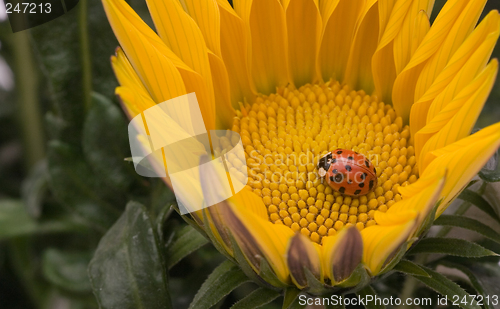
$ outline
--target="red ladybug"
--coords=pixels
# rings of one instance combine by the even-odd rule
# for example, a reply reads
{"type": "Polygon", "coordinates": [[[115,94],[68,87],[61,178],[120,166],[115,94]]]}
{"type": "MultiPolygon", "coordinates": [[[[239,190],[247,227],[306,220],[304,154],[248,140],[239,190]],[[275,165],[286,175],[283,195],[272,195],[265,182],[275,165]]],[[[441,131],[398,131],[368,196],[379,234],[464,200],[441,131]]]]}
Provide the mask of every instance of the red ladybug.
{"type": "Polygon", "coordinates": [[[353,196],[365,195],[377,186],[377,181],[376,170],[372,163],[364,156],[354,151],[343,149],[338,149],[328,153],[320,159],[317,168],[320,177],[325,178],[328,184],[335,190],[343,194],[353,196]]]}

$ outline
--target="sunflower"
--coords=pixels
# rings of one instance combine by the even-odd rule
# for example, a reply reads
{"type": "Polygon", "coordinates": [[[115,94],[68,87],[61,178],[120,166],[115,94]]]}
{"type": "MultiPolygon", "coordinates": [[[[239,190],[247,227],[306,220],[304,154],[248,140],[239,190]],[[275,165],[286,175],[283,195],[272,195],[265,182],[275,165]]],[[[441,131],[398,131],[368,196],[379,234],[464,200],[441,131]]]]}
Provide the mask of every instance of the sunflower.
{"type": "MultiPolygon", "coordinates": [[[[500,122],[469,135],[493,86],[498,67],[497,60],[488,61],[500,32],[500,17],[497,11],[490,12],[477,24],[487,0],[448,0],[431,25],[429,20],[434,0],[234,0],[232,4],[224,0],[146,0],[156,31],[152,30],[123,0],[103,0],[105,11],[121,47],[112,58],[112,64],[120,84],[116,91],[131,119],[156,104],[193,92],[197,95],[206,130],[230,130],[239,134],[245,153],[238,164],[248,167],[248,180],[243,190],[218,204],[192,213],[184,219],[200,227],[218,249],[256,280],[279,288],[294,286],[314,294],[326,289],[351,287],[390,270],[411,245],[460,193],[500,145],[500,122]],[[377,185],[366,195],[348,196],[334,190],[317,175],[317,164],[321,157],[338,148],[352,150],[364,155],[374,166],[377,185]]],[[[205,196],[216,194],[205,188],[200,188],[205,196]]],[[[214,172],[212,177],[215,182],[219,174],[214,172]]]]}

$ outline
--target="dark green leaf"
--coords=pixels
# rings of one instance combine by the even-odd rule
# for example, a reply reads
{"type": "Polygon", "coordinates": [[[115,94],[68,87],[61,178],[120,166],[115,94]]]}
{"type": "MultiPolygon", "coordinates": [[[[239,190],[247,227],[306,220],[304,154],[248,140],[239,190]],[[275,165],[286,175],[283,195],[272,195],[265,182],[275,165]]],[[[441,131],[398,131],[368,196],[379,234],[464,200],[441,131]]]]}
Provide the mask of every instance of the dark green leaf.
{"type": "Polygon", "coordinates": [[[478,207],[480,209],[491,217],[499,222],[500,222],[499,216],[496,212],[494,208],[480,195],[477,193],[473,191],[467,189],[465,190],[457,197],[463,200],[471,203],[478,207]]]}
{"type": "Polygon", "coordinates": [[[123,198],[116,192],[115,192],[100,179],[94,175],[77,151],[68,145],[54,141],[49,144],[48,156],[49,182],[53,193],[60,203],[69,208],[71,212],[83,220],[90,226],[104,231],[116,220],[121,212],[113,205],[118,205],[116,199],[120,200],[123,198]]]}
{"type": "MultiPolygon", "coordinates": [[[[497,274],[488,270],[487,272],[483,272],[480,268],[475,268],[480,270],[477,275],[467,266],[462,264],[451,262],[445,260],[439,263],[447,267],[458,269],[468,277],[474,289],[478,292],[484,297],[491,295],[498,295],[494,293],[496,292],[491,293],[485,291],[485,287],[487,289],[491,288],[495,289],[496,285],[497,292],[495,293],[500,293],[498,278],[500,278],[500,271],[497,270],[497,274]],[[485,277],[487,282],[485,286],[478,280],[478,277],[485,277]],[[489,276],[494,278],[493,282],[489,282],[489,276]]],[[[494,308],[490,302],[485,302],[483,297],[483,302],[482,302],[486,309],[494,308]]],[[[482,267],[480,264],[477,266],[482,267]]],[[[495,267],[498,268],[498,266],[495,267]]]]}
{"type": "Polygon", "coordinates": [[[462,239],[446,238],[424,238],[413,247],[411,249],[408,254],[434,253],[465,257],[471,258],[475,258],[487,256],[493,256],[497,255],[497,254],[477,244],[462,239]]]}
{"type": "Polygon", "coordinates": [[[166,252],[167,265],[169,269],[171,268],[188,255],[208,243],[207,239],[192,227],[188,225],[186,225],[177,232],[175,237],[171,244],[167,247],[166,252]]]}
{"type": "Polygon", "coordinates": [[[394,270],[407,274],[414,276],[421,276],[430,277],[428,273],[421,267],[421,265],[416,264],[408,260],[401,260],[394,268],[394,270]]]}
{"type": "Polygon", "coordinates": [[[105,97],[97,93],[93,93],[92,98],[92,104],[84,123],[82,141],[83,151],[87,162],[97,177],[102,178],[106,183],[110,184],[119,189],[126,192],[131,183],[137,176],[131,163],[123,159],[130,156],[130,151],[127,133],[127,123],[121,110],[105,97]]]}
{"type": "Polygon", "coordinates": [[[42,270],[46,279],[61,289],[76,292],[87,292],[91,291],[90,283],[88,278],[87,267],[90,260],[90,255],[87,253],[63,252],[56,249],[48,249],[43,253],[42,264],[42,270]]]}
{"type": "Polygon", "coordinates": [[[233,305],[230,309],[250,309],[259,308],[269,303],[275,299],[280,296],[280,293],[272,290],[261,287],[253,291],[245,297],[233,305]]]}
{"type": "Polygon", "coordinates": [[[60,139],[72,145],[79,145],[84,112],[81,61],[79,36],[77,18],[78,10],[71,10],[65,15],[30,30],[39,64],[41,65],[44,76],[43,80],[46,84],[43,89],[49,97],[53,108],[52,120],[58,124],[51,127],[56,130],[49,132],[52,138],[60,139]]]}
{"type": "MultiPolygon", "coordinates": [[[[366,298],[372,299],[379,298],[377,295],[376,291],[369,285],[368,285],[356,293],[363,299],[368,299],[366,298]]],[[[383,304],[372,301],[368,302],[368,300],[365,304],[365,308],[370,309],[382,309],[386,307],[383,304]]]]}
{"type": "Polygon", "coordinates": [[[43,160],[37,164],[31,172],[29,176],[23,181],[22,188],[22,198],[25,206],[29,215],[35,218],[37,218],[41,215],[43,199],[46,192],[47,187],[48,175],[47,164],[46,160],[43,160]]]}
{"type": "Polygon", "coordinates": [[[302,304],[299,300],[299,296],[301,291],[296,288],[292,287],[285,289],[284,299],[282,308],[285,309],[305,308],[306,304],[302,304]]]}
{"type": "Polygon", "coordinates": [[[20,201],[12,200],[0,200],[0,241],[6,239],[36,233],[51,233],[82,230],[82,226],[70,220],[66,220],[62,218],[59,220],[54,219],[38,222],[30,216],[28,214],[24,206],[20,201]]]}
{"type": "Polygon", "coordinates": [[[220,301],[232,291],[242,284],[251,280],[232,262],[228,260],[219,265],[209,276],[198,291],[189,307],[191,309],[208,309],[220,301]]]}
{"type": "Polygon", "coordinates": [[[481,222],[474,219],[462,216],[452,215],[441,215],[434,223],[434,225],[446,226],[451,227],[457,227],[467,229],[478,233],[496,242],[500,243],[500,234],[488,226],[481,222]]]}
{"type": "Polygon", "coordinates": [[[127,206],[126,211],[110,229],[101,240],[89,267],[89,273],[92,287],[101,308],[107,309],[111,308],[130,309],[142,308],[149,309],[172,308],[168,292],[167,273],[161,254],[161,250],[150,219],[144,207],[134,202],[130,202],[127,206]]]}
{"type": "Polygon", "coordinates": [[[448,298],[449,303],[458,296],[460,300],[465,296],[469,300],[467,304],[461,303],[457,304],[461,307],[465,309],[480,309],[481,307],[476,304],[472,304],[470,301],[471,298],[469,294],[458,285],[442,275],[429,268],[422,266],[423,269],[431,276],[430,278],[423,276],[414,276],[414,278],[423,283],[433,290],[448,298]]]}

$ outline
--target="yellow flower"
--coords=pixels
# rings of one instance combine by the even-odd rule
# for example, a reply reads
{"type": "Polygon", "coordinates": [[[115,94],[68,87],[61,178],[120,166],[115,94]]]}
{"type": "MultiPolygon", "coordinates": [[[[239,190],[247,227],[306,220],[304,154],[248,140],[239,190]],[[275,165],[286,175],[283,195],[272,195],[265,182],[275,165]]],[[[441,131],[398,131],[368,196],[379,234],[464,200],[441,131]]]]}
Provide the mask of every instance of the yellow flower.
{"type": "MultiPolygon", "coordinates": [[[[434,0],[234,0],[234,8],[225,0],[147,0],[156,33],[122,0],[102,0],[108,18],[121,46],[112,58],[112,64],[121,86],[116,89],[129,116],[133,117],[156,104],[187,93],[196,92],[207,130],[230,129],[240,134],[245,150],[249,179],[245,189],[228,200],[190,214],[219,250],[238,263],[247,274],[278,287],[294,285],[318,294],[322,288],[352,286],[390,269],[422,232],[434,216],[439,216],[468,183],[500,145],[500,122],[469,135],[493,85],[498,66],[497,60],[488,61],[500,32],[500,15],[493,10],[476,26],[486,0],[449,0],[431,26],[429,20],[434,0]],[[337,148],[351,149],[365,155],[375,165],[378,184],[371,193],[359,197],[350,197],[334,191],[317,177],[316,164],[321,156],[337,148]]],[[[201,188],[206,196],[216,193],[201,188]]]]}

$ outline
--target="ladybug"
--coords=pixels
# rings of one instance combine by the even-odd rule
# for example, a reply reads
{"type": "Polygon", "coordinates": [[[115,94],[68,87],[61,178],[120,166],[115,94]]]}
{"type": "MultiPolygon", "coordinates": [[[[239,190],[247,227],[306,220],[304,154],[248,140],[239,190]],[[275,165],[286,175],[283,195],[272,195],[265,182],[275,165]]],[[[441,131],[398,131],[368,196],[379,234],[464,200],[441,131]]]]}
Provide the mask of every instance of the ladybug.
{"type": "Polygon", "coordinates": [[[364,195],[368,193],[377,186],[377,181],[376,170],[372,163],[364,156],[354,151],[343,149],[338,149],[328,153],[320,159],[317,168],[320,177],[325,178],[330,187],[339,192],[346,195],[355,196],[364,195]]]}

